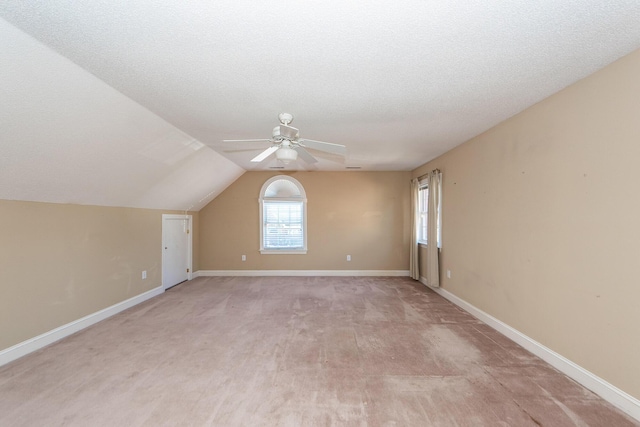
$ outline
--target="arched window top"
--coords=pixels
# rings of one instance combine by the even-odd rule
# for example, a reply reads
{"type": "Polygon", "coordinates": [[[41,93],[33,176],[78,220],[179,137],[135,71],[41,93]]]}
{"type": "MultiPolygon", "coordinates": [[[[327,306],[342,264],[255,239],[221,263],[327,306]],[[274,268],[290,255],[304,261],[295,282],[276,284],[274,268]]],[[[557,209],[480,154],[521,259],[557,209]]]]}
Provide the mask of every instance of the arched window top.
{"type": "Polygon", "coordinates": [[[260,195],[260,199],[306,199],[306,195],[303,187],[296,179],[285,175],[279,175],[273,177],[266,181],[262,187],[260,195]]]}

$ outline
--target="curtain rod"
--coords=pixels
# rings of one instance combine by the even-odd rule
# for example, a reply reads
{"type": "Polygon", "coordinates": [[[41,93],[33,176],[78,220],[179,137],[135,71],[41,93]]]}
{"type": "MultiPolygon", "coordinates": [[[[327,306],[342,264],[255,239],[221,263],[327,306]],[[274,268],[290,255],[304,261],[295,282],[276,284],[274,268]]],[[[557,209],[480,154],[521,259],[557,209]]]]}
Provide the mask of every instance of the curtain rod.
{"type": "Polygon", "coordinates": [[[438,169],[434,169],[432,172],[421,175],[416,179],[421,180],[429,176],[430,173],[435,173],[433,172],[440,173],[442,172],[438,169]]]}

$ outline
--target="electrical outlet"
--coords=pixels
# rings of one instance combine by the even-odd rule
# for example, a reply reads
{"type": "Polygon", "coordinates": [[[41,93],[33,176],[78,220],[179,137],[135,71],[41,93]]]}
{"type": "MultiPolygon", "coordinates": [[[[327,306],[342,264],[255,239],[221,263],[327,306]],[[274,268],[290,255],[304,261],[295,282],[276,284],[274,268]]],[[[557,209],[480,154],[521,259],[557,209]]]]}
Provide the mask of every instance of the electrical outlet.
{"type": "Polygon", "coordinates": [[[351,255],[347,255],[346,258],[347,261],[351,261],[351,255]]]}
{"type": "Polygon", "coordinates": [[[246,255],[243,254],[241,257],[241,259],[242,261],[246,261],[246,255]]]}
{"type": "Polygon", "coordinates": [[[142,272],[142,279],[146,279],[147,277],[147,271],[145,270],[143,271],[142,272]]]}
{"type": "Polygon", "coordinates": [[[451,271],[449,270],[447,270],[447,278],[451,279],[449,278],[451,278],[451,271]]]}

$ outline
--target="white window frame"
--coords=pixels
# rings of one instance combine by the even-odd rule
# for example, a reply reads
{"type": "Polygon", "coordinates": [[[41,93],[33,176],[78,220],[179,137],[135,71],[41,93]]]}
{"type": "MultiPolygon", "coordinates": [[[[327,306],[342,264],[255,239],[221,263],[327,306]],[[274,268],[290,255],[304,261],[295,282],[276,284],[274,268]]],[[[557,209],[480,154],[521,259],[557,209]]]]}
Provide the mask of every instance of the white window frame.
{"type": "Polygon", "coordinates": [[[301,184],[296,179],[286,175],[277,175],[267,180],[263,185],[261,189],[259,201],[260,221],[260,254],[307,254],[307,202],[305,190],[301,184]],[[264,241],[264,202],[302,202],[302,216],[303,246],[300,248],[265,248],[264,241]],[[267,190],[271,184],[279,180],[285,180],[294,184],[298,190],[298,194],[290,197],[274,197],[266,196],[267,190]]]}
{"type": "Polygon", "coordinates": [[[426,182],[420,182],[418,190],[418,227],[417,232],[418,236],[418,243],[423,245],[427,244],[427,237],[428,205],[428,193],[429,189],[426,182]]]}
{"type": "MultiPolygon", "coordinates": [[[[428,244],[427,228],[428,214],[428,196],[429,192],[428,181],[424,180],[419,183],[417,206],[418,204],[418,222],[417,237],[418,244],[426,247],[428,244]],[[426,197],[422,196],[426,194],[426,197]]],[[[441,210],[438,206],[437,219],[438,228],[437,235],[437,247],[441,248],[442,243],[441,234],[441,210]]]]}

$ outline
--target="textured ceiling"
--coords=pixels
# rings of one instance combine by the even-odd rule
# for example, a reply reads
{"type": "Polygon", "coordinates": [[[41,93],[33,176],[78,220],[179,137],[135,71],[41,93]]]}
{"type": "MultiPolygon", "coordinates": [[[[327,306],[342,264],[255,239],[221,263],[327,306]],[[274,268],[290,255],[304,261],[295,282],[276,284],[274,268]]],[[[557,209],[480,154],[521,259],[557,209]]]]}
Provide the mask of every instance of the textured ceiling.
{"type": "MultiPolygon", "coordinates": [[[[0,16],[110,86],[133,104],[186,140],[204,143],[245,170],[277,166],[275,159],[256,166],[248,161],[268,145],[223,145],[222,139],[268,138],[280,112],[291,112],[302,137],[347,145],[349,153],[344,159],[321,155],[316,170],[344,170],[346,166],[359,166],[366,170],[411,170],[622,56],[640,47],[640,1],[612,0],[465,1],[423,0],[394,2],[329,0],[304,2],[228,0],[218,1],[151,1],[4,0],[0,2],[0,16]],[[246,148],[254,151],[225,151],[246,148]]],[[[156,160],[163,154],[151,146],[137,146],[131,148],[115,147],[111,150],[61,151],[48,157],[64,163],[63,157],[96,158],[96,167],[103,161],[103,168],[127,169],[132,166],[121,160],[134,152],[156,160]]],[[[62,87],[40,81],[27,92],[39,108],[57,108],[72,97],[76,102],[85,96],[84,87],[69,79],[62,87]]],[[[48,132],[49,123],[25,124],[29,129],[13,129],[21,146],[11,148],[19,158],[40,148],[29,146],[31,132],[48,132]]],[[[148,173],[132,181],[134,185],[143,185],[143,180],[172,184],[174,178],[166,170],[158,177],[148,173]]],[[[194,185],[208,179],[185,168],[180,185],[194,185]]],[[[144,131],[129,123],[109,125],[126,132],[128,142],[144,131]]],[[[118,112],[104,106],[104,122],[118,121],[118,112]]],[[[203,188],[187,197],[192,204],[209,192],[203,188]]],[[[38,68],[46,74],[47,61],[42,56],[35,60],[38,68]]],[[[220,174],[223,188],[237,171],[220,174]]],[[[300,161],[286,168],[303,169],[307,166],[300,161]]],[[[100,112],[102,101],[95,101],[96,114],[100,112]]],[[[198,153],[212,151],[205,146],[198,153]]],[[[70,118],[65,126],[74,127],[70,118]]]]}

